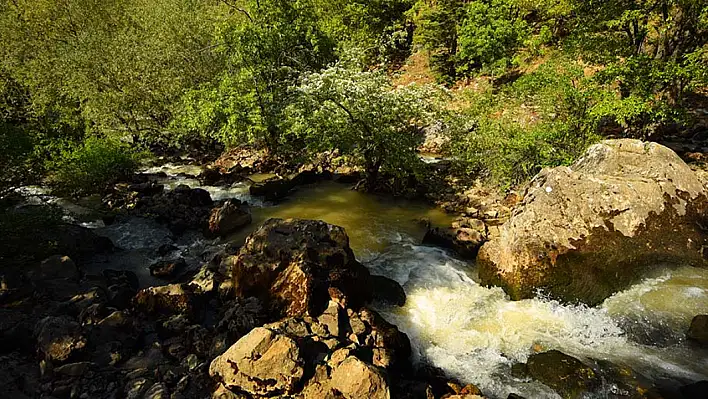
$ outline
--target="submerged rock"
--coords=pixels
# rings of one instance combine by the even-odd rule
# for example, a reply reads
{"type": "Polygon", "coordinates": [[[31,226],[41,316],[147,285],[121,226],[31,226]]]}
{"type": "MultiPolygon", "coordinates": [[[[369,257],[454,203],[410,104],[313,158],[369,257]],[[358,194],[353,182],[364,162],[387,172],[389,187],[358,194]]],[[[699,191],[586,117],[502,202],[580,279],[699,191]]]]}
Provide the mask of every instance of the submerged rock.
{"type": "Polygon", "coordinates": [[[371,299],[368,270],[356,261],[344,229],[319,221],[270,219],[248,237],[233,265],[233,280],[235,295],[242,297],[256,296],[270,306],[273,312],[289,316],[318,315],[325,310],[331,298],[355,309],[371,299]]]}
{"type": "Polygon", "coordinates": [[[579,398],[583,394],[592,391],[600,385],[599,379],[591,367],[587,366],[577,359],[556,350],[535,354],[529,357],[527,365],[530,376],[555,390],[565,398],[579,398]]]}
{"type": "Polygon", "coordinates": [[[513,299],[531,298],[538,288],[562,300],[596,304],[642,277],[655,264],[672,264],[705,266],[704,249],[708,243],[702,226],[708,226],[705,218],[708,202],[704,187],[688,166],[672,151],[658,144],[627,140],[609,140],[591,147],[582,158],[570,167],[547,168],[533,179],[522,203],[508,222],[501,227],[499,236],[483,246],[477,259],[482,283],[502,286],[513,299]]]}
{"type": "Polygon", "coordinates": [[[692,340],[702,345],[708,346],[708,315],[698,315],[693,318],[688,331],[687,334],[688,339],[692,340]]]}

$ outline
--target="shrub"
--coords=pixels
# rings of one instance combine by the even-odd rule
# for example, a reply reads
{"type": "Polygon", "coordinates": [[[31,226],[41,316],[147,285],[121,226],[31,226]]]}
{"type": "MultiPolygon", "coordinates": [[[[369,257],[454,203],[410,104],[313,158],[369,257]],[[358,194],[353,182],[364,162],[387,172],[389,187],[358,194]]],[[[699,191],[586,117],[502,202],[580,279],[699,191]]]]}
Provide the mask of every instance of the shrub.
{"type": "Polygon", "coordinates": [[[127,144],[114,139],[91,136],[78,146],[74,146],[61,150],[58,157],[54,160],[48,162],[47,168],[50,172],[49,183],[61,193],[76,195],[93,193],[101,191],[106,185],[130,174],[136,170],[142,153],[138,153],[127,144]]]}

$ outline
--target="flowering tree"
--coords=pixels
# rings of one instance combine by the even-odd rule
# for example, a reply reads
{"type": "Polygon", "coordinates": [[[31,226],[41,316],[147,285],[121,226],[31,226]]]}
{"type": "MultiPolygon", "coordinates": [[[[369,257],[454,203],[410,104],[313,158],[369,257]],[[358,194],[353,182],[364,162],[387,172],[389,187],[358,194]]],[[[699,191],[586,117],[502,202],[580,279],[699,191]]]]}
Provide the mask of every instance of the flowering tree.
{"type": "Polygon", "coordinates": [[[374,188],[381,170],[401,176],[414,170],[419,161],[415,151],[421,140],[421,129],[430,122],[437,112],[441,90],[434,86],[410,85],[396,88],[384,71],[358,71],[335,65],[321,72],[307,75],[298,89],[298,100],[289,107],[290,133],[305,143],[308,150],[314,153],[334,148],[344,155],[350,155],[366,172],[366,187],[370,190],[374,188]]]}

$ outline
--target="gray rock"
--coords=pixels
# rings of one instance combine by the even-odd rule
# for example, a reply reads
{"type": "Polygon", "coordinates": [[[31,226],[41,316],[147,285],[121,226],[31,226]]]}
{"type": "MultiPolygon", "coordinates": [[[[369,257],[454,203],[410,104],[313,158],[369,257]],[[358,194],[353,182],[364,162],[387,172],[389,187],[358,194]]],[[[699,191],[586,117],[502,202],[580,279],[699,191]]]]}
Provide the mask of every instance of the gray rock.
{"type": "Polygon", "coordinates": [[[251,223],[252,219],[251,214],[247,207],[241,205],[240,201],[229,200],[220,207],[212,210],[209,220],[209,231],[212,235],[221,236],[226,236],[251,223]]]}
{"type": "Polygon", "coordinates": [[[502,286],[513,299],[531,298],[539,287],[552,296],[571,302],[579,301],[594,305],[639,279],[656,264],[669,264],[707,266],[704,250],[708,243],[702,226],[707,226],[708,198],[702,184],[688,166],[672,150],[657,144],[626,139],[606,141],[591,147],[584,156],[571,166],[543,170],[530,184],[522,203],[508,222],[501,227],[499,235],[483,246],[477,259],[483,284],[502,286]]]}

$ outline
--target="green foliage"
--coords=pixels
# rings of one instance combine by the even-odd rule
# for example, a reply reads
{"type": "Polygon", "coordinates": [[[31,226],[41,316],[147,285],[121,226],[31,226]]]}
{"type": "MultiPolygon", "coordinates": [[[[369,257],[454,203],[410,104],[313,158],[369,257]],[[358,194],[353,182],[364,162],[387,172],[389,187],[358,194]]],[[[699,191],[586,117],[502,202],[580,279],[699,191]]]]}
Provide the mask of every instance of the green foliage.
{"type": "Polygon", "coordinates": [[[494,71],[506,69],[512,62],[512,57],[530,30],[525,20],[519,17],[519,9],[507,0],[495,0],[490,2],[474,1],[467,4],[465,18],[460,27],[460,34],[458,55],[459,59],[458,72],[466,73],[473,69],[483,68],[494,71]]]}
{"type": "Polygon", "coordinates": [[[367,64],[386,63],[395,63],[403,61],[409,52],[412,39],[411,25],[406,22],[405,14],[412,6],[412,0],[314,0],[320,26],[323,32],[334,41],[340,54],[345,53],[351,53],[356,50],[357,59],[367,64]]]}
{"type": "Polygon", "coordinates": [[[440,94],[437,88],[414,85],[394,88],[390,79],[383,71],[362,71],[337,65],[320,72],[306,76],[298,90],[298,101],[288,109],[290,131],[295,140],[302,140],[310,152],[315,154],[328,149],[337,149],[343,155],[352,157],[367,172],[367,186],[374,189],[380,169],[399,177],[414,172],[419,160],[416,153],[421,137],[421,128],[431,121],[436,111],[436,98],[440,94]]]}
{"type": "Polygon", "coordinates": [[[247,141],[267,146],[271,151],[277,151],[280,146],[282,113],[291,98],[291,88],[296,82],[301,73],[319,69],[334,59],[333,44],[317,27],[315,10],[309,1],[260,0],[256,1],[244,1],[242,7],[232,5],[239,17],[237,23],[227,23],[219,28],[218,40],[223,43],[219,50],[226,61],[226,69],[211,82],[187,92],[183,98],[180,114],[173,125],[178,128],[184,128],[193,133],[214,136],[227,145],[247,141]]]}
{"type": "Polygon", "coordinates": [[[463,21],[465,12],[464,6],[465,2],[461,0],[443,0],[439,1],[419,0],[409,12],[410,17],[416,26],[414,41],[430,52],[431,66],[441,81],[451,82],[456,76],[458,62],[457,58],[459,34],[459,22],[463,21]]]}
{"type": "Polygon", "coordinates": [[[467,93],[467,101],[472,105],[454,122],[453,153],[466,162],[471,171],[485,174],[505,187],[522,182],[546,167],[569,164],[587,148],[597,137],[594,133],[596,125],[590,114],[597,87],[583,77],[582,66],[562,58],[543,65],[536,71],[526,75],[502,90],[495,92],[491,86],[480,92],[467,93]],[[472,119],[472,126],[463,122],[472,119]]]}
{"type": "Polygon", "coordinates": [[[125,177],[134,172],[138,166],[141,155],[127,144],[111,139],[92,136],[87,139],[79,146],[69,146],[61,150],[57,158],[48,162],[47,168],[50,172],[50,184],[61,193],[76,194],[88,194],[101,191],[108,184],[120,178],[125,177]]]}

